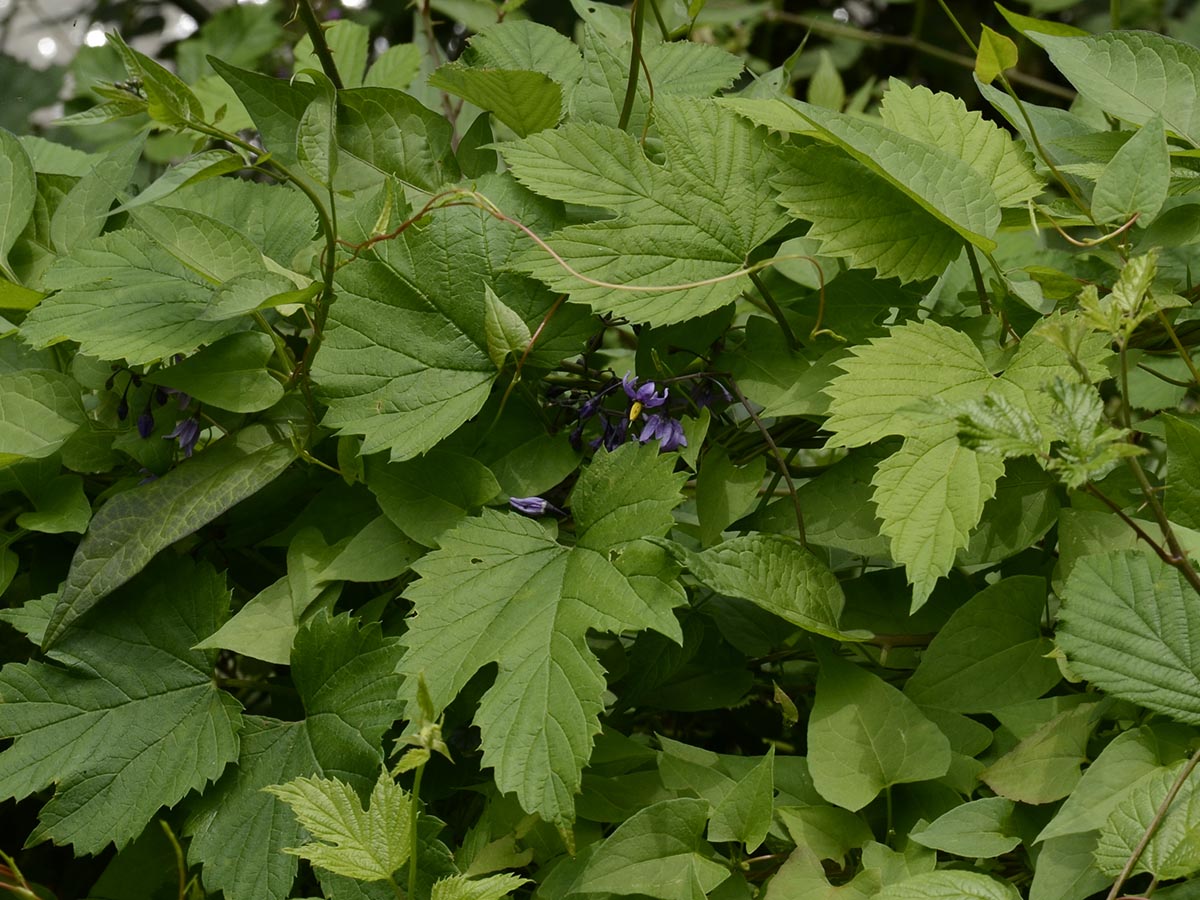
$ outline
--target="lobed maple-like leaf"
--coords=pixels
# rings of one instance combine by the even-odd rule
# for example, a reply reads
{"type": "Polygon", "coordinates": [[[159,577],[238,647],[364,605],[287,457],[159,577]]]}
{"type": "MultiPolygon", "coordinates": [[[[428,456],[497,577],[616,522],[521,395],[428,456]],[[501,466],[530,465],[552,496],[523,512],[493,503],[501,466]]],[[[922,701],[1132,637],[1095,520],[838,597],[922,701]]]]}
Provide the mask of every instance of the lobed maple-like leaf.
{"type": "Polygon", "coordinates": [[[182,557],[160,559],[139,577],[75,623],[49,654],[51,661],[9,665],[0,670],[0,734],[16,739],[0,756],[0,799],[21,799],[54,783],[56,795],[45,805],[31,840],[73,844],[77,853],[97,853],[111,842],[121,847],[137,836],[162,806],[170,806],[217,777],[239,752],[240,706],[232,696],[218,689],[211,676],[217,652],[190,649],[199,639],[217,628],[228,611],[229,595],[222,577],[208,567],[182,557]]]}
{"type": "Polygon", "coordinates": [[[618,214],[614,218],[563,228],[550,235],[546,242],[576,273],[619,288],[596,285],[575,276],[542,249],[531,250],[520,259],[520,267],[577,302],[639,322],[663,325],[701,316],[728,303],[749,286],[748,276],[732,277],[745,266],[749,253],[787,222],[769,181],[779,168],[772,137],[714,101],[660,98],[655,105],[655,121],[665,147],[666,165],[655,165],[632,136],[609,126],[592,123],[572,124],[500,147],[515,177],[538,194],[566,201],[604,207],[618,214]],[[720,278],[727,279],[692,287],[673,287],[720,278]]]}
{"type": "Polygon", "coordinates": [[[680,642],[683,636],[671,609],[683,601],[683,593],[673,581],[674,568],[662,550],[642,538],[664,535],[673,522],[671,511],[681,500],[682,476],[673,473],[673,455],[656,453],[652,446],[626,445],[611,453],[600,452],[576,483],[571,504],[578,536],[571,548],[557,541],[553,527],[518,515],[488,510],[443,536],[440,547],[413,565],[422,578],[405,592],[417,612],[404,639],[407,648],[399,668],[405,674],[410,716],[414,710],[417,676],[423,675],[435,707],[442,710],[481,668],[496,663],[496,680],[483,696],[474,720],[482,732],[483,764],[493,768],[501,792],[515,792],[523,807],[563,826],[574,819],[574,799],[599,721],[605,684],[602,667],[587,643],[587,633],[652,629],[680,642]]]}

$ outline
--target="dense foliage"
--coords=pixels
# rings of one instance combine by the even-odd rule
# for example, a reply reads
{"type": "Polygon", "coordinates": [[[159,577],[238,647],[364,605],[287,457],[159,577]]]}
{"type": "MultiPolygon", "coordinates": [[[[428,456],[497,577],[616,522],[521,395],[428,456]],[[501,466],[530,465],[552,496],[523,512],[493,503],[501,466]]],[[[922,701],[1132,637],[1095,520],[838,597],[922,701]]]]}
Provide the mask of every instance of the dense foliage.
{"type": "Polygon", "coordinates": [[[273,5],[228,8],[175,48],[170,69],[111,34],[107,48],[87,50],[58,140],[0,130],[0,581],[0,894],[20,897],[453,900],[641,896],[662,900],[831,898],[1028,900],[1197,896],[1200,843],[1200,481],[1197,250],[1200,245],[1200,49],[1150,30],[1090,30],[1003,10],[996,28],[963,27],[976,77],[966,100],[915,78],[849,83],[855,28],[815,18],[813,40],[772,63],[742,52],[766,5],[640,0],[630,8],[573,0],[574,38],[528,17],[515,0],[433,4],[475,31],[458,59],[446,60],[427,8],[414,14],[413,42],[384,47],[351,18],[325,23],[301,0],[294,48],[273,5]],[[1078,96],[1067,110],[1023,98],[1028,84],[1078,96]]]}

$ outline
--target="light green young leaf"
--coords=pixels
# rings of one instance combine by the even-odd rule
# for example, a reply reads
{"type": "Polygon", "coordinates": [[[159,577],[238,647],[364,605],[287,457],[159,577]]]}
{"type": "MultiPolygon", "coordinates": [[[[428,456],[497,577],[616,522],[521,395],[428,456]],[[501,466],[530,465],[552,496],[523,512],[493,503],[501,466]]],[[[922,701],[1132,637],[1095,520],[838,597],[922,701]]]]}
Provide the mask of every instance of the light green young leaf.
{"type": "Polygon", "coordinates": [[[712,811],[709,818],[708,839],[713,842],[739,841],[750,854],[763,843],[771,826],[773,811],[774,785],[773,775],[774,747],[771,747],[766,755],[744,776],[734,784],[712,811]]]}
{"type": "Polygon", "coordinates": [[[845,103],[845,87],[830,53],[823,49],[818,52],[818,62],[807,88],[807,99],[809,103],[835,111],[840,111],[845,103]]]}
{"type": "Polygon", "coordinates": [[[157,370],[144,379],[148,382],[183,391],[201,402],[234,412],[256,412],[272,406],[283,396],[282,384],[266,371],[266,365],[274,353],[274,345],[268,336],[259,332],[240,332],[224,338],[177,364],[157,370]]]}
{"type": "Polygon", "coordinates": [[[910,839],[926,847],[966,858],[992,858],[1008,852],[1022,842],[1012,820],[1015,803],[1002,797],[992,797],[969,802],[953,808],[922,829],[910,832],[910,839]]]}
{"type": "MultiPolygon", "coordinates": [[[[471,206],[440,210],[423,228],[410,228],[400,237],[377,246],[375,258],[363,258],[339,270],[339,301],[332,306],[323,344],[314,361],[313,373],[329,409],[323,423],[344,433],[367,435],[362,450],[365,455],[388,449],[393,461],[402,461],[426,452],[481,410],[498,370],[489,355],[486,322],[486,287],[535,329],[553,303],[553,296],[524,277],[506,272],[524,239],[518,231],[471,206]],[[444,273],[432,280],[425,272],[444,273]]],[[[540,231],[557,223],[555,207],[532,196],[505,176],[480,179],[478,189],[519,220],[540,231]]],[[[577,346],[573,333],[582,317],[562,308],[546,326],[528,361],[535,365],[555,364],[577,346]]]]}
{"type": "Polygon", "coordinates": [[[510,20],[503,23],[490,25],[471,37],[462,58],[471,65],[483,68],[536,71],[557,80],[566,93],[578,82],[584,71],[579,48],[567,37],[551,27],[528,20],[510,20]]]}
{"type": "Polygon", "coordinates": [[[632,136],[598,124],[571,124],[500,148],[514,175],[529,188],[548,197],[603,206],[616,212],[618,217],[562,229],[548,237],[548,244],[570,267],[588,278],[622,286],[620,290],[591,284],[575,276],[539,248],[525,255],[521,267],[577,302],[641,322],[664,325],[700,316],[731,302],[749,284],[747,276],[736,277],[753,249],[776,232],[786,220],[768,180],[778,169],[773,140],[747,122],[711,101],[659,98],[654,116],[665,146],[667,166],[653,166],[632,136]],[[704,281],[713,282],[694,287],[674,287],[704,281]],[[652,290],[631,290],[635,286],[657,286],[652,290]]]}
{"type": "Polygon", "coordinates": [[[1057,641],[1067,655],[1071,669],[1106,692],[1189,724],[1200,724],[1200,609],[1194,600],[1194,594],[1181,575],[1154,556],[1134,549],[1085,556],[1076,562],[1065,585],[1057,641]]]}
{"type": "Polygon", "coordinates": [[[1061,799],[1071,793],[1080,778],[1080,766],[1086,760],[1088,739],[1096,724],[1097,703],[1082,703],[1058,714],[1044,724],[980,774],[979,778],[1000,796],[1027,804],[1042,804],[1061,799]]]}
{"type": "Polygon", "coordinates": [[[901,692],[864,669],[826,651],[821,655],[815,702],[808,726],[809,767],[817,790],[830,802],[855,812],[863,807],[889,786],[899,783],[933,780],[947,774],[951,760],[950,743],[944,734],[901,692]]]}
{"type": "Polygon", "coordinates": [[[532,335],[529,327],[518,314],[497,297],[490,286],[485,286],[485,317],[488,354],[498,370],[502,370],[510,354],[518,361],[531,342],[532,335]]]}
{"type": "Polygon", "coordinates": [[[703,457],[696,485],[696,504],[700,527],[701,546],[709,547],[716,543],[725,529],[738,519],[750,512],[756,502],[765,475],[765,460],[759,455],[743,466],[735,466],[721,446],[713,446],[703,457]]]}
{"type": "Polygon", "coordinates": [[[995,31],[986,25],[983,25],[975,65],[975,73],[984,84],[990,84],[1006,70],[1015,66],[1018,61],[1018,51],[1016,45],[1010,38],[995,31]]]}
{"type": "Polygon", "coordinates": [[[1184,42],[1147,31],[1114,31],[1098,35],[1068,37],[1037,33],[1027,34],[1030,39],[1047,51],[1052,62],[1085,98],[1119,119],[1142,126],[1160,114],[1166,127],[1195,146],[1200,146],[1200,104],[1196,103],[1200,50],[1184,42]]]}
{"type": "Polygon", "coordinates": [[[1168,488],[1165,500],[1167,512],[1172,521],[1189,528],[1200,528],[1200,428],[1193,421],[1173,416],[1163,416],[1166,432],[1168,477],[1168,488]]]}
{"type": "Polygon", "coordinates": [[[970,242],[989,252],[997,246],[992,238],[1001,221],[999,204],[988,179],[962,160],[943,149],[899,133],[876,121],[835,112],[795,100],[724,100],[738,112],[762,124],[791,131],[815,131],[903,193],[918,205],[970,242]]]}
{"type": "MultiPolygon", "coordinates": [[[[1193,770],[1187,777],[1158,828],[1145,846],[1133,873],[1150,872],[1156,879],[1167,880],[1190,876],[1200,869],[1200,778],[1193,770]]],[[[1112,876],[1120,872],[1143,838],[1172,785],[1181,774],[1188,763],[1181,761],[1174,765],[1156,770],[1153,775],[1140,781],[1110,814],[1102,830],[1095,851],[1096,866],[1106,874],[1112,876]]]]}
{"type": "Polygon", "coordinates": [[[338,777],[365,793],[384,762],[380,738],[401,714],[397,698],[400,677],[393,671],[400,655],[399,641],[384,638],[378,625],[359,626],[348,614],[331,618],[318,616],[298,631],[291,659],[291,674],[304,709],[304,718],[296,722],[248,716],[237,765],[206,793],[184,827],[190,837],[189,860],[202,866],[207,887],[222,890],[227,900],[280,900],[288,896],[298,868],[296,858],[281,851],[304,838],[300,823],[262,788],[301,776],[338,777]]]}
{"type": "Polygon", "coordinates": [[[0,466],[25,458],[45,458],[57,451],[87,420],[84,412],[78,384],[68,376],[50,369],[30,369],[0,375],[0,466]]]}
{"type": "Polygon", "coordinates": [[[314,72],[308,76],[322,89],[305,110],[298,125],[296,155],[307,174],[320,184],[328,187],[333,184],[339,165],[339,151],[335,127],[337,113],[336,90],[330,81],[321,74],[314,72]]]}
{"type": "Polygon", "coordinates": [[[15,518],[17,526],[31,531],[54,534],[69,532],[82,534],[86,529],[92,513],[90,502],[85,494],[83,480],[78,474],[64,474],[39,488],[33,495],[34,511],[25,512],[15,518]]]}
{"type": "Polygon", "coordinates": [[[1142,126],[1116,153],[1098,178],[1092,197],[1092,213],[1098,222],[1125,222],[1135,215],[1139,216],[1139,225],[1148,225],[1158,214],[1166,200],[1170,183],[1170,155],[1161,118],[1155,117],[1142,126]]]}
{"type": "Polygon", "coordinates": [[[1099,891],[1108,889],[1112,881],[1095,867],[1093,852],[1097,842],[1098,832],[1091,831],[1052,839],[1044,843],[1038,854],[1034,876],[1029,889],[1029,900],[1084,900],[1099,891]]]}
{"type": "Polygon", "coordinates": [[[7,261],[8,254],[25,228],[33,211],[37,194],[35,173],[27,153],[15,136],[0,127],[0,208],[5,209],[0,222],[0,272],[11,280],[15,280],[7,261]]]}
{"type": "Polygon", "coordinates": [[[651,628],[679,642],[682,634],[671,609],[684,600],[665,553],[642,538],[664,535],[673,522],[671,511],[680,501],[681,475],[673,474],[674,456],[629,443],[612,453],[599,453],[576,483],[571,504],[578,537],[573,549],[557,543],[552,530],[529,518],[489,510],[462,523],[414,566],[421,578],[405,592],[417,610],[405,637],[406,651],[400,667],[411,685],[423,674],[436,709],[443,709],[481,668],[495,661],[499,668],[494,684],[484,693],[474,720],[482,732],[483,766],[492,767],[501,792],[515,791],[523,808],[564,826],[571,821],[582,768],[589,758],[605,685],[602,668],[586,642],[587,630],[617,633],[651,628]]]}
{"type": "Polygon", "coordinates": [[[839,621],[845,599],[840,584],[828,567],[794,538],[783,535],[757,533],[731,539],[699,553],[694,553],[672,543],[669,550],[706,586],[720,594],[744,599],[804,629],[835,638],[854,638],[840,632],[839,621]]]}
{"type": "Polygon", "coordinates": [[[972,451],[960,444],[954,424],[925,429],[906,440],[899,451],[878,464],[874,482],[876,486],[874,497],[883,533],[891,538],[891,558],[903,563],[913,590],[913,612],[926,602],[937,580],[953,566],[956,554],[968,544],[969,536],[980,520],[986,502],[995,494],[997,481],[1004,471],[1003,460],[972,451]]]}
{"type": "Polygon", "coordinates": [[[396,90],[407,90],[420,72],[422,55],[419,47],[412,43],[393,44],[375,59],[368,70],[363,82],[363,86],[388,88],[396,90]]]}
{"type": "Polygon", "coordinates": [[[238,752],[239,706],[232,696],[218,689],[211,677],[217,654],[189,649],[197,634],[212,631],[227,613],[229,596],[222,577],[208,567],[180,557],[162,561],[111,600],[105,609],[83,619],[56,646],[50,661],[7,665],[0,673],[0,732],[17,738],[0,756],[0,797],[20,799],[55,784],[55,795],[45,806],[31,840],[72,844],[77,853],[96,854],[112,842],[120,848],[138,835],[163,804],[169,807],[217,777],[238,752]]]}
{"type": "Polygon", "coordinates": [[[642,809],[623,823],[597,848],[569,888],[568,893],[643,895],[664,900],[701,900],[729,877],[729,869],[714,860],[702,837],[709,806],[705,800],[681,798],[662,801],[642,809]]]}
{"type": "Polygon", "coordinates": [[[1130,793],[1135,786],[1156,774],[1161,766],[1172,763],[1185,752],[1180,744],[1161,737],[1150,726],[1141,726],[1120,734],[1110,742],[1084,772],[1078,784],[1049,823],[1038,835],[1037,841],[1048,841],[1065,836],[1093,831],[1102,828],[1109,815],[1130,793]]]}
{"type": "Polygon", "coordinates": [[[831,415],[824,426],[836,436],[836,443],[852,447],[862,446],[889,435],[906,435],[926,421],[914,407],[929,399],[938,399],[951,404],[980,397],[993,380],[978,349],[965,333],[928,320],[924,322],[912,322],[892,328],[889,335],[852,348],[853,356],[838,361],[834,364],[844,372],[828,386],[831,415]]]}
{"type": "Polygon", "coordinates": [[[887,887],[875,897],[879,900],[1019,900],[1020,895],[1014,886],[979,873],[957,870],[941,870],[921,874],[887,887]]]}
{"type": "Polygon", "coordinates": [[[893,77],[881,103],[881,118],[885,125],[901,134],[944,150],[965,163],[988,183],[1001,207],[1020,207],[1041,192],[1043,185],[1034,172],[1032,156],[1018,146],[1008,132],[983,118],[979,112],[969,111],[961,99],[944,92],[935,93],[922,86],[912,87],[893,77]]]}
{"type": "Polygon", "coordinates": [[[780,807],[777,811],[780,820],[797,847],[809,851],[822,860],[828,859],[844,865],[847,854],[873,840],[871,829],[861,816],[838,807],[822,805],[797,807],[780,807]]]}
{"type": "Polygon", "coordinates": [[[440,879],[433,884],[430,900],[502,900],[529,880],[510,873],[503,873],[481,878],[472,878],[466,875],[456,875],[440,879]]]}
{"type": "Polygon", "coordinates": [[[112,591],[140,572],[157,552],[205,524],[246,497],[252,495],[279,475],[296,457],[292,445],[274,441],[262,426],[252,426],[225,440],[152,483],[125,491],[108,500],[93,517],[89,530],[77,548],[43,642],[44,649],[60,641],[70,625],[112,591]]]}
{"type": "Polygon", "coordinates": [[[130,78],[139,80],[147,100],[147,111],[153,121],[172,127],[179,127],[204,120],[203,106],[185,82],[160,64],[144,54],[129,47],[118,33],[112,32],[107,35],[108,42],[119,54],[130,78]]]}
{"type": "Polygon", "coordinates": [[[918,704],[964,713],[989,712],[997,708],[1039,697],[1061,680],[1056,662],[1045,657],[1054,648],[1050,639],[1042,635],[1041,624],[1047,597],[1045,580],[1031,576],[1013,576],[984,589],[955,611],[924,652],[917,668],[905,686],[905,694],[918,704]]]}
{"type": "Polygon", "coordinates": [[[555,126],[562,115],[562,90],[558,82],[539,71],[502,69],[476,68],[455,62],[444,65],[434,72],[429,79],[430,86],[446,91],[492,113],[521,138],[555,126]]]}
{"type": "Polygon", "coordinates": [[[289,805],[297,820],[315,840],[296,848],[284,848],[285,852],[307,860],[315,867],[362,881],[392,881],[392,876],[408,859],[411,847],[410,831],[413,826],[409,796],[383,769],[380,773],[364,810],[354,786],[336,778],[302,777],[263,789],[289,805]]]}
{"type": "Polygon", "coordinates": [[[113,214],[123,212],[162,200],[181,188],[212,178],[238,171],[245,167],[245,162],[237,155],[225,150],[209,150],[194,155],[171,167],[135,197],[113,210],[113,214]]]}

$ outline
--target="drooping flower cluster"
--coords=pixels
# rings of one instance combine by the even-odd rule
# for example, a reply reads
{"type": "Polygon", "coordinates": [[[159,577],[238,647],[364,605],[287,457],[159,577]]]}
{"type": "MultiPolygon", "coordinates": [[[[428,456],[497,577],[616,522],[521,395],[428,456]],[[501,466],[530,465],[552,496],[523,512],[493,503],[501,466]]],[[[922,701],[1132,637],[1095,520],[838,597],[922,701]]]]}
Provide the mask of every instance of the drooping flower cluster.
{"type": "Polygon", "coordinates": [[[661,451],[670,452],[687,446],[687,441],[679,418],[670,414],[668,405],[670,389],[661,388],[653,381],[641,381],[629,371],[619,381],[614,379],[582,403],[579,409],[577,423],[570,436],[573,445],[579,448],[582,444],[584,430],[592,420],[599,420],[601,434],[589,442],[593,449],[601,446],[611,450],[627,441],[632,433],[639,444],[657,440],[661,451]],[[627,401],[622,409],[610,408],[605,401],[612,396],[621,396],[616,393],[618,387],[622,390],[627,401]]]}

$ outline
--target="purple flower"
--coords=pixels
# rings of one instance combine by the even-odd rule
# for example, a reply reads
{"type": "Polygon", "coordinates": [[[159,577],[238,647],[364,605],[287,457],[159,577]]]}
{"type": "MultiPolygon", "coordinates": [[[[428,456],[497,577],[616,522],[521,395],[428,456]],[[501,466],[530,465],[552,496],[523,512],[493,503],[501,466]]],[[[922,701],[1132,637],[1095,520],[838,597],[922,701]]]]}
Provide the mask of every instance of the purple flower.
{"type": "Polygon", "coordinates": [[[509,504],[512,509],[529,516],[539,517],[549,512],[559,515],[565,515],[562,511],[542,498],[534,496],[525,498],[509,498],[509,504]]]}
{"type": "MultiPolygon", "coordinates": [[[[648,381],[643,384],[639,385],[638,380],[630,371],[622,379],[621,384],[628,398],[633,402],[635,410],[639,412],[641,407],[654,408],[661,406],[666,402],[670,391],[665,388],[661,395],[657,393],[657,385],[652,381],[648,381]]],[[[636,418],[636,414],[631,412],[630,419],[636,418]]]]}
{"type": "Polygon", "coordinates": [[[199,435],[200,429],[198,421],[193,418],[187,418],[177,422],[175,429],[170,433],[164,436],[164,439],[177,439],[180,449],[184,452],[185,457],[191,457],[199,435]]]}
{"type": "Polygon", "coordinates": [[[637,440],[643,444],[650,440],[655,439],[660,440],[660,451],[672,451],[688,445],[680,422],[668,416],[655,414],[648,414],[645,419],[644,427],[637,440]]]}
{"type": "Polygon", "coordinates": [[[137,419],[137,429],[141,438],[145,439],[150,437],[154,429],[155,423],[152,413],[148,409],[140,414],[137,419]]]}

